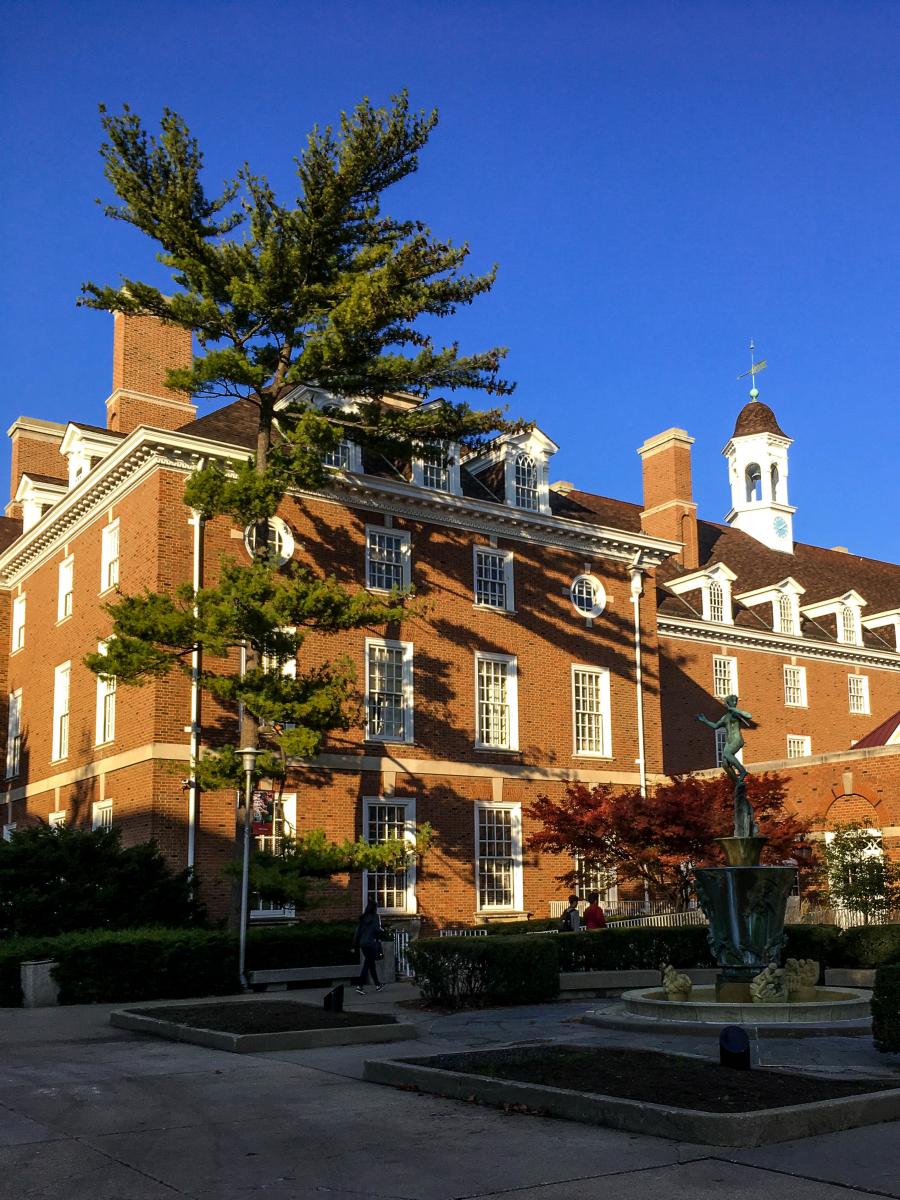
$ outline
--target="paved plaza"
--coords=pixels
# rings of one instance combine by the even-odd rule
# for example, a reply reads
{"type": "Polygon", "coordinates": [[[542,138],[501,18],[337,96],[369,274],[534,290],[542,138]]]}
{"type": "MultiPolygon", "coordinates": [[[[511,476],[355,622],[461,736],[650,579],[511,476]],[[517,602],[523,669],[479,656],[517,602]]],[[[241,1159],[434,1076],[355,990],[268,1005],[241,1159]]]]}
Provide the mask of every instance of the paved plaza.
{"type": "MultiPolygon", "coordinates": [[[[685,1200],[786,1197],[790,1200],[849,1200],[864,1195],[900,1197],[900,1121],[750,1151],[711,1148],[484,1108],[361,1082],[363,1060],[535,1040],[638,1045],[717,1055],[716,1037],[653,1037],[588,1028],[576,1022],[590,1001],[440,1016],[405,1007],[414,988],[399,983],[364,999],[348,993],[348,1007],[394,1010],[420,1025],[421,1038],[413,1042],[240,1056],[138,1036],[108,1026],[109,1005],[35,1010],[4,1010],[0,1072],[0,1199],[36,1200],[449,1200],[502,1195],[505,1200],[685,1200]]],[[[879,1056],[868,1038],[769,1040],[753,1046],[758,1062],[825,1072],[900,1078],[900,1056],[879,1056]]],[[[315,1001],[322,993],[305,993],[294,998],[315,1001]]]]}

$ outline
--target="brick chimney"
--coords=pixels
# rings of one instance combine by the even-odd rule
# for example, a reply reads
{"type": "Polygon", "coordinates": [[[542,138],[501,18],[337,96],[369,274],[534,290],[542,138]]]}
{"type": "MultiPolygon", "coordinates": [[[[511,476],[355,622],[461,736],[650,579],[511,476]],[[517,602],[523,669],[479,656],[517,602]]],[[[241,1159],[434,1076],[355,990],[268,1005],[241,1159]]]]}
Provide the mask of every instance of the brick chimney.
{"type": "Polygon", "coordinates": [[[153,316],[114,313],[113,390],[107,402],[107,428],[125,434],[140,425],[173,430],[191,421],[196,416],[196,408],[185,394],[174,391],[165,385],[167,369],[190,368],[192,361],[192,337],[190,331],[163,322],[153,316]]]}
{"type": "Polygon", "coordinates": [[[694,441],[684,430],[672,428],[647,440],[638,450],[642,460],[644,509],[641,514],[641,528],[647,534],[681,542],[684,546],[677,558],[685,569],[694,571],[699,565],[699,551],[696,506],[692,498],[691,457],[690,448],[694,441]]]}

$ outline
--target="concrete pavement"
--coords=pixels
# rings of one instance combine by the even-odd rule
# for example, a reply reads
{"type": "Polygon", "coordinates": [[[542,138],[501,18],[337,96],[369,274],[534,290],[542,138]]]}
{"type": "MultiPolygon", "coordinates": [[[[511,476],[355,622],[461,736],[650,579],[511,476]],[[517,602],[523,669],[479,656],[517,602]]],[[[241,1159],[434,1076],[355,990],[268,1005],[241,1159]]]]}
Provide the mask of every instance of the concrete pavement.
{"type": "MultiPolygon", "coordinates": [[[[405,1200],[467,1200],[504,1193],[504,1200],[683,1200],[789,1196],[791,1200],[850,1200],[863,1194],[900,1197],[900,1122],[753,1150],[722,1150],[487,1109],[366,1084],[359,1079],[365,1057],[395,1057],[529,1040],[632,1044],[716,1055],[715,1038],[647,1037],[581,1027],[576,1018],[590,1001],[440,1016],[397,1005],[415,994],[410,985],[398,984],[363,999],[348,992],[347,1008],[390,1009],[420,1025],[418,1042],[241,1056],[114,1031],[106,1022],[111,1006],[2,1011],[0,1042],[0,1200],[405,1200]]],[[[900,1077],[900,1057],[878,1055],[866,1038],[794,1040],[779,1039],[754,1046],[760,1062],[822,1071],[900,1077]]],[[[322,993],[309,991],[294,998],[315,1002],[322,993]]]]}

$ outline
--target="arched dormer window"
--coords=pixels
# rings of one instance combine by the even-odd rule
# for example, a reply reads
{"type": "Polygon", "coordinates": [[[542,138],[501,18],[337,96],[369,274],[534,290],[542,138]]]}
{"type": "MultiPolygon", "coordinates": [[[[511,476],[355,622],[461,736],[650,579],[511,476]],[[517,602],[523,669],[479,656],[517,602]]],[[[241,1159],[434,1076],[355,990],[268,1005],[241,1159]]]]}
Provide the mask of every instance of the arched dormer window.
{"type": "Polygon", "coordinates": [[[778,464],[772,463],[770,470],[771,498],[773,502],[777,502],[779,498],[778,494],[779,478],[778,464]]]}
{"type": "Polygon", "coordinates": [[[709,620],[714,622],[721,623],[724,621],[724,593],[722,585],[718,580],[711,580],[709,584],[709,620]]]}
{"type": "Polygon", "coordinates": [[[844,605],[841,611],[840,636],[842,642],[850,644],[856,644],[857,639],[855,614],[853,609],[848,605],[844,605]]]}
{"type": "Polygon", "coordinates": [[[762,500],[761,471],[758,463],[752,463],[747,466],[745,474],[746,490],[746,498],[748,502],[757,501],[762,500]]]}
{"type": "Polygon", "coordinates": [[[794,609],[792,600],[790,596],[784,593],[779,596],[778,605],[779,632],[787,634],[796,634],[794,616],[794,609]]]}
{"type": "Polygon", "coordinates": [[[517,454],[515,461],[515,506],[530,511],[537,511],[539,507],[538,500],[538,483],[536,462],[533,457],[523,451],[517,454]]]}

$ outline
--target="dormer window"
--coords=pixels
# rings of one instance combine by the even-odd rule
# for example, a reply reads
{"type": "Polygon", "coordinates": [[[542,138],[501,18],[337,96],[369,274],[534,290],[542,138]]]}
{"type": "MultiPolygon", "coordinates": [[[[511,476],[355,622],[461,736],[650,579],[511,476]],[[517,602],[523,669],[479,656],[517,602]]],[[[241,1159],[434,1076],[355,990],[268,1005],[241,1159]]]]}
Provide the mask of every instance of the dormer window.
{"type": "Polygon", "coordinates": [[[675,595],[684,596],[695,609],[699,608],[699,615],[706,621],[719,624],[733,624],[731,585],[737,577],[724,563],[717,563],[701,571],[697,571],[669,582],[668,587],[675,595]]]}
{"type": "Polygon", "coordinates": [[[40,521],[45,512],[66,495],[67,489],[65,481],[35,474],[24,473],[21,477],[13,500],[21,506],[23,525],[23,532],[27,532],[40,521]]]}
{"type": "Polygon", "coordinates": [[[778,631],[787,634],[796,634],[794,611],[794,605],[791,597],[787,594],[782,593],[779,597],[777,603],[778,625],[778,631]]]}
{"type": "Polygon", "coordinates": [[[841,611],[841,630],[840,637],[841,641],[851,644],[855,644],[856,640],[856,631],[855,616],[853,610],[848,606],[844,606],[841,611]]]}
{"type": "Polygon", "coordinates": [[[437,449],[422,458],[414,459],[412,463],[412,482],[417,486],[454,495],[461,495],[459,459],[459,446],[453,442],[445,444],[442,449],[437,449]]]}
{"type": "Polygon", "coordinates": [[[60,445],[60,453],[67,459],[69,488],[76,486],[91,470],[94,466],[108,455],[119,443],[120,437],[113,433],[70,422],[60,445]]]}
{"type": "Polygon", "coordinates": [[[537,466],[532,456],[521,451],[515,458],[515,485],[514,502],[516,507],[532,511],[538,511],[538,487],[537,466]]]}
{"type": "MultiPolygon", "coordinates": [[[[800,636],[800,621],[799,598],[806,589],[790,576],[774,585],[739,594],[736,598],[744,605],[749,608],[772,604],[771,615],[772,628],[774,632],[794,637],[800,636]]],[[[767,619],[761,615],[764,624],[767,619]]]]}
{"type": "Polygon", "coordinates": [[[449,464],[446,463],[440,454],[428,456],[423,462],[423,486],[436,490],[443,491],[449,491],[449,464]]]}
{"type": "Polygon", "coordinates": [[[323,454],[323,464],[334,469],[345,471],[351,471],[352,449],[352,443],[347,439],[341,439],[335,447],[323,454]]]}
{"type": "Polygon", "coordinates": [[[861,611],[867,602],[855,589],[842,596],[836,597],[805,606],[801,611],[810,621],[818,622],[823,618],[834,619],[834,635],[839,643],[857,646],[862,645],[862,632],[861,611]]]}

